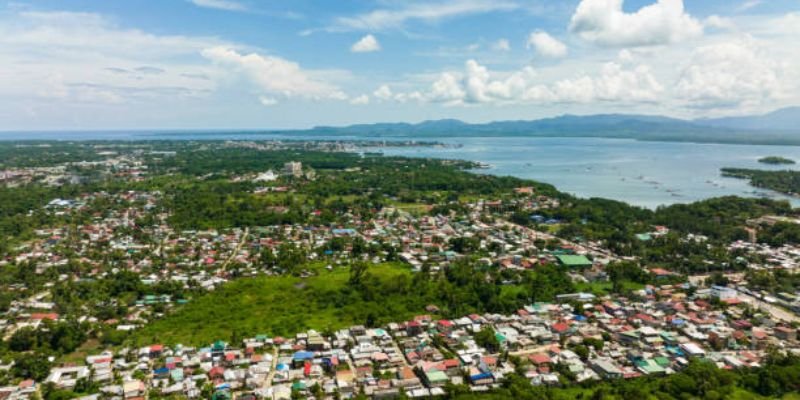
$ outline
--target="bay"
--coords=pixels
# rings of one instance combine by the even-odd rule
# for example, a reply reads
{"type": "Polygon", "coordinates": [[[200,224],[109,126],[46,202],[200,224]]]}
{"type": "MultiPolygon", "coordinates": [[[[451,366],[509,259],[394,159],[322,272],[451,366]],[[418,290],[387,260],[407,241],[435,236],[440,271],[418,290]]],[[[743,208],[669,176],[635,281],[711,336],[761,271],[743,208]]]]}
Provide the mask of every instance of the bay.
{"type": "MultiPolygon", "coordinates": [[[[491,166],[475,172],[521,177],[553,184],[560,190],[582,197],[603,197],[649,208],[678,203],[687,203],[709,198],[730,195],[784,199],[800,207],[800,199],[753,187],[745,180],[722,177],[720,171],[721,167],[732,167],[766,169],[799,169],[798,165],[766,165],[756,161],[761,157],[775,155],[800,161],[800,147],[751,145],[709,144],[640,141],[628,139],[580,138],[529,138],[515,137],[425,137],[426,142],[436,141],[448,145],[428,147],[384,147],[373,149],[389,155],[462,159],[485,163],[491,166]]],[[[409,141],[410,137],[362,136],[325,136],[298,134],[277,134],[253,132],[189,131],[161,132],[151,131],[74,132],[50,132],[0,133],[0,140],[266,140],[274,139],[311,140],[327,139],[342,140],[409,141]]]]}

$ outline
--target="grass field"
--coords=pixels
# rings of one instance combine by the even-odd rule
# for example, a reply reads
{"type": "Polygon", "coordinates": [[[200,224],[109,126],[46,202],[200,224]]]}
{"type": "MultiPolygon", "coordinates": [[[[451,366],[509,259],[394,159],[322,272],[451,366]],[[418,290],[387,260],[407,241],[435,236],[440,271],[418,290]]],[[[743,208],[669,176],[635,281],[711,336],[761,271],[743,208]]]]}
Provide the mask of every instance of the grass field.
{"type": "MultiPolygon", "coordinates": [[[[154,343],[203,345],[219,339],[228,341],[235,337],[239,339],[259,334],[278,335],[291,335],[311,328],[321,331],[365,323],[366,315],[374,310],[380,315],[391,315],[393,320],[403,320],[423,311],[424,303],[394,296],[376,296],[370,301],[365,301],[357,295],[343,290],[347,285],[349,271],[346,267],[330,271],[319,268],[317,276],[306,278],[287,276],[276,276],[241,279],[228,283],[212,292],[196,298],[170,315],[147,326],[133,336],[134,342],[139,345],[154,343]]],[[[411,274],[407,267],[397,264],[383,264],[370,267],[370,275],[384,282],[409,279],[411,274]]]]}
{"type": "MultiPolygon", "coordinates": [[[[607,280],[602,282],[578,283],[575,286],[577,291],[592,293],[599,296],[612,294],[613,284],[607,280]]],[[[631,290],[632,291],[643,289],[645,285],[639,284],[634,282],[626,281],[622,283],[623,291],[631,290]]]]}

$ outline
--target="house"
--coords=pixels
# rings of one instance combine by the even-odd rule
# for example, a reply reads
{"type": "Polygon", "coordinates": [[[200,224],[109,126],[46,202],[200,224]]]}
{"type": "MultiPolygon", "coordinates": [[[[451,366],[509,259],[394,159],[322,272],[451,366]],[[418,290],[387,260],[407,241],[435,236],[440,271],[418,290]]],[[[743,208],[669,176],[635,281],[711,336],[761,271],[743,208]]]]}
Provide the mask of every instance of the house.
{"type": "Polygon", "coordinates": [[[146,393],[146,387],[143,381],[136,380],[132,380],[124,383],[123,386],[123,394],[125,399],[130,399],[139,397],[143,397],[146,393]]]}
{"type": "Polygon", "coordinates": [[[641,359],[635,363],[637,369],[644,374],[649,375],[663,375],[666,373],[666,369],[655,360],[653,359],[641,359]]]}
{"type": "Polygon", "coordinates": [[[596,359],[591,361],[591,368],[601,377],[605,379],[617,379],[623,377],[623,371],[609,359],[596,359]]]}
{"type": "Polygon", "coordinates": [[[701,347],[696,344],[692,342],[689,342],[680,344],[680,348],[688,357],[705,357],[706,353],[701,347]]]}
{"type": "Polygon", "coordinates": [[[565,255],[557,255],[556,258],[560,264],[569,268],[590,268],[593,264],[593,262],[583,255],[563,254],[565,255]]]}
{"type": "Polygon", "coordinates": [[[486,385],[490,384],[494,382],[494,377],[490,371],[485,368],[481,368],[471,367],[469,370],[469,381],[474,385],[486,385]]]}
{"type": "Polygon", "coordinates": [[[423,374],[426,384],[431,387],[438,387],[443,386],[449,382],[449,377],[444,372],[437,369],[431,369],[423,374]]]}
{"type": "Polygon", "coordinates": [[[534,353],[536,354],[531,354],[528,358],[531,363],[536,367],[539,373],[549,373],[552,362],[551,358],[547,354],[541,353],[534,353]]]}
{"type": "Polygon", "coordinates": [[[797,330],[788,327],[780,326],[775,328],[774,329],[774,333],[775,337],[781,340],[788,341],[797,341],[797,330]]]}
{"type": "Polygon", "coordinates": [[[725,286],[713,285],[711,288],[711,296],[721,301],[726,301],[737,298],[737,294],[736,290],[725,286]]]}
{"type": "Polygon", "coordinates": [[[74,387],[78,380],[81,379],[88,378],[90,373],[89,368],[84,366],[77,366],[75,367],[64,367],[51,369],[50,374],[47,378],[46,382],[55,384],[56,387],[61,388],[70,388],[74,387]]]}

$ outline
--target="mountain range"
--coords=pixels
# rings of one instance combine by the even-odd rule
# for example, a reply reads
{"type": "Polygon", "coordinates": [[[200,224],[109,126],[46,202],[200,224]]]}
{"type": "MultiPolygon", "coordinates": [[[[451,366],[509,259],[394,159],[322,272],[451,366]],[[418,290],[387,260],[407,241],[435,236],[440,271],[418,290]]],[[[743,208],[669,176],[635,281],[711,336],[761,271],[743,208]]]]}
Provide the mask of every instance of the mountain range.
{"type": "Polygon", "coordinates": [[[280,133],[296,133],[331,136],[343,135],[381,137],[423,138],[444,137],[491,136],[572,137],[589,137],[620,138],[655,141],[678,141],[687,142],[786,145],[800,145],[800,107],[791,107],[778,110],[764,115],[707,119],[686,120],[655,115],[607,114],[581,116],[570,115],[534,120],[517,120],[472,124],[453,119],[431,120],[418,123],[385,123],[363,124],[340,127],[322,126],[303,131],[285,131],[280,133]]]}

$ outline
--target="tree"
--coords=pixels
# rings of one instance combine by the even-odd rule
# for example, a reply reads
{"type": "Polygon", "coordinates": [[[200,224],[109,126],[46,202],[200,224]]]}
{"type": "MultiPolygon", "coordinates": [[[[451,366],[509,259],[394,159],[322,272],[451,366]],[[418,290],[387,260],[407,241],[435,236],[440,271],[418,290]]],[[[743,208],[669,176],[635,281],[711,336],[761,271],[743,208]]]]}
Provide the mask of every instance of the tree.
{"type": "Polygon", "coordinates": [[[39,353],[21,355],[21,356],[16,359],[12,369],[13,375],[20,378],[33,379],[37,381],[42,381],[48,376],[50,368],[50,363],[46,355],[39,353]]]}
{"type": "Polygon", "coordinates": [[[362,279],[366,273],[369,267],[368,263],[362,262],[355,262],[350,266],[349,277],[348,285],[356,287],[362,283],[362,279]]]}
{"type": "Polygon", "coordinates": [[[500,349],[500,343],[493,328],[490,326],[486,326],[477,333],[475,335],[475,340],[478,345],[483,347],[487,349],[490,353],[497,353],[500,349]]]}
{"type": "Polygon", "coordinates": [[[36,333],[34,329],[30,327],[24,327],[17,330],[11,337],[9,341],[9,348],[14,351],[21,352],[28,351],[35,347],[36,343],[36,333]]]}

